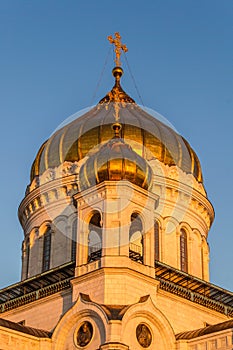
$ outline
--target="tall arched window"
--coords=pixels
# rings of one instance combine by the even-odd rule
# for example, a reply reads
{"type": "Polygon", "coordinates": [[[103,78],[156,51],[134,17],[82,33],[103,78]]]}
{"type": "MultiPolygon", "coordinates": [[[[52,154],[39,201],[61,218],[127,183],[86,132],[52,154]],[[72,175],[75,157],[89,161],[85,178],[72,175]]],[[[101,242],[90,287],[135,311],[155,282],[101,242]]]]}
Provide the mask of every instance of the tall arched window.
{"type": "Polygon", "coordinates": [[[50,262],[51,248],[51,228],[52,227],[48,226],[44,235],[43,253],[42,270],[42,272],[49,270],[50,266],[50,262]]]}
{"type": "Polygon", "coordinates": [[[143,262],[143,239],[142,232],[143,228],[142,226],[142,222],[138,214],[134,212],[131,216],[131,223],[129,233],[129,257],[133,260],[141,262],[143,262]]]}
{"type": "Polygon", "coordinates": [[[71,261],[75,261],[76,259],[76,255],[77,239],[77,219],[75,219],[74,223],[73,221],[72,229],[72,233],[71,250],[71,261]]]}
{"type": "Polygon", "coordinates": [[[188,272],[188,262],[187,245],[187,235],[184,229],[181,229],[180,236],[180,267],[182,271],[187,272],[188,272]]]}
{"type": "Polygon", "coordinates": [[[159,247],[160,243],[159,238],[159,224],[156,220],[154,223],[154,246],[155,244],[154,248],[155,260],[159,260],[160,256],[159,258],[159,247]]]}
{"type": "Polygon", "coordinates": [[[101,220],[101,216],[99,212],[95,212],[91,218],[89,225],[88,246],[88,262],[94,261],[99,259],[101,258],[102,250],[102,235],[101,220]]]}

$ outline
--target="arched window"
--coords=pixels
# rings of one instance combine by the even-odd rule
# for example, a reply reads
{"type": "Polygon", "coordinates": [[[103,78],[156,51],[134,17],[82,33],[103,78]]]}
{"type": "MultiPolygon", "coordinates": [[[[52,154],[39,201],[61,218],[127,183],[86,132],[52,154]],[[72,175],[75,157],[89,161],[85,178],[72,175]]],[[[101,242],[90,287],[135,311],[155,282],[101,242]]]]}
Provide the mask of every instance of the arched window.
{"type": "Polygon", "coordinates": [[[99,259],[101,258],[102,250],[102,235],[101,220],[101,216],[99,212],[95,212],[92,217],[89,223],[88,247],[88,262],[94,261],[99,259]]]}
{"type": "Polygon", "coordinates": [[[159,238],[159,224],[156,220],[154,223],[154,248],[155,260],[159,260],[159,247],[160,243],[159,238]]]}
{"type": "Polygon", "coordinates": [[[131,216],[131,223],[129,233],[129,257],[133,260],[141,262],[143,262],[143,242],[142,231],[143,229],[141,220],[138,214],[134,213],[131,216]]]}
{"type": "Polygon", "coordinates": [[[50,266],[50,262],[51,248],[51,228],[52,227],[48,226],[44,235],[43,253],[42,270],[42,272],[49,270],[50,266]]]}
{"type": "Polygon", "coordinates": [[[188,263],[187,246],[187,235],[184,229],[181,229],[180,236],[180,267],[182,271],[187,272],[188,272],[188,263]]]}
{"type": "Polygon", "coordinates": [[[73,221],[72,229],[72,233],[71,250],[71,261],[75,261],[76,259],[76,255],[77,239],[77,219],[75,219],[74,223],[73,221]]]}
{"type": "Polygon", "coordinates": [[[31,238],[27,237],[26,242],[26,278],[28,278],[29,271],[29,267],[30,251],[30,239],[31,238]]]}

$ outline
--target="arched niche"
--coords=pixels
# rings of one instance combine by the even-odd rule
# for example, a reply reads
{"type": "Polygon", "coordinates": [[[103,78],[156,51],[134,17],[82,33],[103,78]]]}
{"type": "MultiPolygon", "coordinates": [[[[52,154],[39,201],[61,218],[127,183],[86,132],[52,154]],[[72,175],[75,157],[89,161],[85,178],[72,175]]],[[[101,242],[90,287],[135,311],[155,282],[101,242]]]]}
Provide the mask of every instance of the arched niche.
{"type": "Polygon", "coordinates": [[[143,226],[142,221],[139,214],[137,213],[132,213],[131,218],[131,222],[129,230],[129,256],[132,260],[140,262],[143,262],[143,247],[143,226]]]}
{"type": "Polygon", "coordinates": [[[102,222],[101,215],[99,211],[94,211],[90,219],[88,227],[88,262],[94,261],[99,259],[101,258],[102,250],[102,222]]]}

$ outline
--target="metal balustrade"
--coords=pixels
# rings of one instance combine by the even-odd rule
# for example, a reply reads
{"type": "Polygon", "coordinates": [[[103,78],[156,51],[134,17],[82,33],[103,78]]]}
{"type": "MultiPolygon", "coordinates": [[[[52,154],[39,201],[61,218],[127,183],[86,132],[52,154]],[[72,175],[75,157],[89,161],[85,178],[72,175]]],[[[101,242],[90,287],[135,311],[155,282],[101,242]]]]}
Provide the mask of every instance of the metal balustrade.
{"type": "Polygon", "coordinates": [[[172,293],[196,303],[202,305],[206,307],[227,315],[233,318],[233,293],[229,291],[223,289],[210,283],[188,274],[158,261],[155,261],[155,277],[160,283],[159,288],[168,292],[172,293]]]}
{"type": "Polygon", "coordinates": [[[101,258],[102,252],[102,248],[101,243],[97,243],[97,244],[89,246],[88,249],[88,262],[93,262],[91,261],[99,260],[101,258]]]}
{"type": "Polygon", "coordinates": [[[2,313],[43,298],[66,289],[70,288],[70,281],[74,276],[74,270],[75,264],[72,262],[65,264],[60,267],[52,269],[41,274],[15,284],[0,290],[0,313],[2,313]]]}
{"type": "Polygon", "coordinates": [[[143,261],[142,251],[142,247],[133,243],[130,242],[129,249],[129,255],[130,259],[135,261],[140,262],[142,263],[143,261]]]}

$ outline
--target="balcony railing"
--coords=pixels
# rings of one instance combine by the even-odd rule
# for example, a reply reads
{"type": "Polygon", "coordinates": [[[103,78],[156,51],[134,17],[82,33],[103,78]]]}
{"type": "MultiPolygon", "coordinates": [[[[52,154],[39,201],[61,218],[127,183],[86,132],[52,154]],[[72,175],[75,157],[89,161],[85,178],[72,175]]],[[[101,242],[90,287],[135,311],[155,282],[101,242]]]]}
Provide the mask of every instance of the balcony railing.
{"type": "Polygon", "coordinates": [[[88,262],[90,262],[95,261],[100,259],[102,254],[102,247],[101,243],[97,243],[97,244],[92,245],[88,247],[88,262]]]}
{"type": "Polygon", "coordinates": [[[133,243],[130,243],[129,248],[129,255],[130,259],[135,261],[140,262],[142,263],[143,261],[142,251],[142,247],[133,243]]]}

